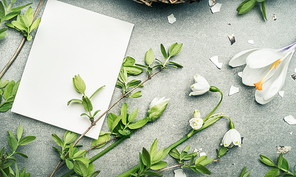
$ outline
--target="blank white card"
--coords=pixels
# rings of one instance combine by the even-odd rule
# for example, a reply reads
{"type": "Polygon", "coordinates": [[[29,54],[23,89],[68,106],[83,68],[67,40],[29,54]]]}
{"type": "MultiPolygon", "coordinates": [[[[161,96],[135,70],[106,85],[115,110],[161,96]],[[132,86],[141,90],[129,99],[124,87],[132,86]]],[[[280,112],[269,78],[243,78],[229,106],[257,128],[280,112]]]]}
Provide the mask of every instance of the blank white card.
{"type": "MultiPolygon", "coordinates": [[[[81,134],[90,126],[90,120],[85,116],[80,116],[81,113],[85,112],[81,104],[71,104],[67,106],[69,100],[74,98],[81,99],[81,95],[73,88],[72,78],[78,74],[82,77],[87,86],[86,93],[89,97],[100,87],[104,85],[106,86],[92,98],[94,110],[101,110],[96,117],[108,109],[115,86],[117,78],[129,41],[133,27],[133,24],[122,21],[64,3],[54,0],[48,0],[25,67],[17,95],[13,105],[12,112],[20,114],[55,126],[81,134]]],[[[92,138],[98,138],[99,133],[104,120],[103,117],[92,130],[85,135],[92,138]]]]}

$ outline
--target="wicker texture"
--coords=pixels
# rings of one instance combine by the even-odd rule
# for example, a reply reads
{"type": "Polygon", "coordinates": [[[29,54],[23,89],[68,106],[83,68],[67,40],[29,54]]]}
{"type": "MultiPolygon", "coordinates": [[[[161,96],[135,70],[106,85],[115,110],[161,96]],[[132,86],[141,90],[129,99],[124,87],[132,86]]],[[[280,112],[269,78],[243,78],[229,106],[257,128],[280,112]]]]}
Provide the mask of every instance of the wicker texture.
{"type": "Polygon", "coordinates": [[[146,4],[147,6],[151,6],[153,2],[159,2],[169,4],[176,4],[188,2],[190,3],[195,2],[199,2],[202,0],[133,0],[135,1],[142,4],[146,4]]]}

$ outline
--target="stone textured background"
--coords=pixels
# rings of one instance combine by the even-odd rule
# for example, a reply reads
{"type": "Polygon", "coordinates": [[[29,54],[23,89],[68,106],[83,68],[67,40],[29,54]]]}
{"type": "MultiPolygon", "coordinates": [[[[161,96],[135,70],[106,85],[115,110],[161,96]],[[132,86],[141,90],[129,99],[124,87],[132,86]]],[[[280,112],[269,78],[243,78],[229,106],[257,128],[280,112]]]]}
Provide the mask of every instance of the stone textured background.
{"type": "MultiPolygon", "coordinates": [[[[154,50],[157,58],[162,58],[159,45],[162,43],[167,47],[176,42],[184,44],[181,53],[172,60],[184,65],[184,69],[172,69],[166,70],[145,84],[145,88],[141,88],[143,96],[137,99],[127,99],[123,100],[109,112],[119,114],[121,106],[125,101],[128,105],[128,113],[139,107],[139,118],[145,117],[149,103],[155,97],[163,97],[170,98],[170,102],[166,110],[159,120],[142,128],[125,141],[95,162],[95,169],[100,170],[103,177],[116,176],[134,166],[138,164],[138,153],[144,147],[149,148],[155,138],[158,138],[158,148],[166,147],[186,135],[191,129],[188,123],[195,109],[199,109],[202,116],[206,116],[215,106],[220,98],[218,93],[210,93],[197,97],[189,97],[190,87],[194,82],[193,75],[199,74],[205,77],[211,85],[214,85],[221,89],[225,96],[224,100],[216,112],[222,112],[231,117],[237,129],[245,139],[241,148],[235,147],[217,163],[208,165],[213,177],[228,176],[238,176],[243,168],[247,165],[247,170],[252,170],[250,177],[264,176],[270,168],[262,164],[259,160],[259,155],[263,154],[275,161],[278,156],[276,146],[281,145],[292,146],[292,150],[283,156],[290,162],[291,169],[296,164],[295,159],[296,136],[295,125],[289,125],[282,120],[285,116],[292,115],[296,118],[295,103],[296,98],[295,91],[296,81],[292,80],[290,76],[296,67],[295,57],[292,58],[285,83],[282,89],[286,92],[283,98],[278,95],[269,103],[265,105],[259,105],[254,100],[254,88],[243,85],[237,73],[243,70],[243,67],[234,68],[228,67],[228,61],[238,52],[255,47],[262,48],[280,48],[295,42],[295,24],[296,16],[294,8],[296,2],[292,1],[268,0],[266,4],[268,22],[263,20],[259,5],[246,14],[238,17],[236,10],[241,1],[233,0],[224,1],[216,0],[223,5],[219,13],[212,14],[207,0],[203,0],[199,3],[174,5],[154,4],[150,7],[136,3],[131,0],[61,0],[67,3],[135,24],[126,55],[134,57],[138,63],[143,64],[145,52],[150,48],[154,50]],[[223,63],[223,67],[220,71],[208,59],[215,55],[219,55],[219,61],[223,63]],[[231,85],[239,87],[240,92],[231,96],[227,96],[231,85]],[[174,24],[169,24],[166,17],[173,13],[177,20],[174,24]],[[232,46],[227,38],[228,34],[235,34],[236,41],[232,46]],[[277,21],[272,20],[273,13],[278,17],[277,21]],[[247,43],[250,39],[254,40],[254,45],[247,43]]],[[[51,137],[52,132],[62,137],[65,130],[9,112],[0,113],[0,138],[1,146],[8,148],[6,141],[9,130],[16,132],[18,125],[24,125],[24,135],[34,135],[38,138],[28,145],[21,147],[20,151],[28,155],[29,159],[19,158],[18,168],[25,166],[27,171],[34,177],[46,176],[53,170],[59,159],[58,155],[51,146],[56,146],[51,137]]],[[[204,131],[199,133],[178,147],[181,151],[186,145],[191,145],[191,150],[201,148],[206,152],[209,158],[216,158],[215,149],[219,148],[219,144],[224,134],[228,129],[228,121],[225,117],[204,131]]],[[[4,67],[15,51],[22,38],[20,34],[14,30],[8,29],[6,37],[0,41],[0,68],[4,67]]],[[[20,79],[33,42],[26,42],[16,60],[2,79],[15,80],[20,79]]],[[[38,0],[22,0],[17,4],[23,4],[33,1],[33,10],[38,6],[38,0]]],[[[90,146],[92,140],[84,137],[80,143],[86,148],[90,146]]],[[[112,102],[116,101],[121,95],[119,88],[114,90],[112,102]]],[[[165,157],[169,167],[177,163],[170,157],[165,157]]],[[[173,170],[167,170],[162,175],[170,177],[174,176],[173,170]]],[[[192,171],[185,170],[187,177],[196,176],[192,171]]],[[[98,149],[89,153],[90,158],[102,150],[98,149]]],[[[68,170],[64,168],[55,175],[60,176],[68,170]]],[[[109,131],[106,120],[102,130],[109,131]]],[[[46,0],[39,14],[41,17],[45,6],[46,0]]],[[[143,74],[137,77],[143,80],[147,77],[143,74]]],[[[29,104],[31,100],[24,100],[29,104]]]]}

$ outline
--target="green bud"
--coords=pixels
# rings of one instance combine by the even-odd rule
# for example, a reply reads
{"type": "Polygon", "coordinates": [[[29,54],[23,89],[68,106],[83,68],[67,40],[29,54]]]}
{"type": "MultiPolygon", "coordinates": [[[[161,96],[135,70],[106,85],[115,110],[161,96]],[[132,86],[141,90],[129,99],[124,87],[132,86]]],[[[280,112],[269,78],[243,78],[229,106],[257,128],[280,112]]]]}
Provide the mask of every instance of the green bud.
{"type": "Polygon", "coordinates": [[[212,92],[220,92],[220,88],[219,90],[218,88],[214,86],[210,86],[210,89],[208,89],[212,92]]]}
{"type": "Polygon", "coordinates": [[[86,87],[85,83],[82,78],[81,78],[79,74],[77,76],[76,74],[73,78],[73,83],[74,87],[78,93],[82,93],[84,94],[86,87]]]}
{"type": "Polygon", "coordinates": [[[88,112],[92,111],[93,109],[93,108],[92,104],[90,100],[87,96],[83,96],[82,98],[82,102],[84,109],[88,112]]]}
{"type": "Polygon", "coordinates": [[[149,122],[152,122],[159,118],[162,114],[166,107],[169,101],[169,99],[165,99],[165,97],[164,97],[160,99],[156,98],[154,98],[151,103],[148,110],[148,115],[147,117],[149,118],[149,122]]]}
{"type": "Polygon", "coordinates": [[[229,125],[230,129],[234,129],[235,127],[234,128],[234,124],[230,119],[230,121],[229,125]]]}

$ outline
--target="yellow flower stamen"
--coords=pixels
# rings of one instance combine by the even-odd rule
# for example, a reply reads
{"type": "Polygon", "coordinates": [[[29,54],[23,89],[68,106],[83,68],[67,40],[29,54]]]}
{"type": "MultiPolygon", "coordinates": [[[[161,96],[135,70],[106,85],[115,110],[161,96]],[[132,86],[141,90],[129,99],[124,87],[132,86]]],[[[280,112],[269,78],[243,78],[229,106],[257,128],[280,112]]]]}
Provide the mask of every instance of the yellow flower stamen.
{"type": "Polygon", "coordinates": [[[259,82],[255,83],[254,84],[257,90],[262,90],[262,87],[264,82],[266,78],[274,67],[275,70],[276,68],[281,62],[281,60],[280,62],[281,58],[277,60],[273,63],[269,70],[269,71],[259,82]]]}

